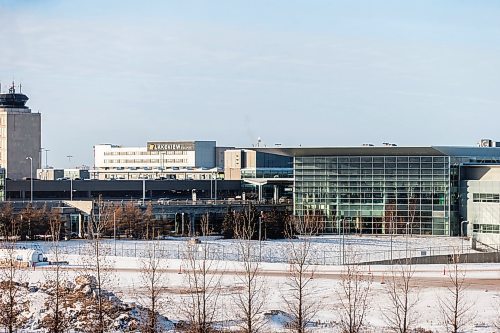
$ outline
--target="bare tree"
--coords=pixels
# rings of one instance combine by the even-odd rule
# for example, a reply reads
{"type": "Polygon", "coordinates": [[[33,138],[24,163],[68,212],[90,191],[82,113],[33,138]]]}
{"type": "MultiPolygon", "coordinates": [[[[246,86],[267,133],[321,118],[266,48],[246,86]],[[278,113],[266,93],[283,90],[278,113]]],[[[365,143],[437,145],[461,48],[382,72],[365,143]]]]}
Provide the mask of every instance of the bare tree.
{"type": "Polygon", "coordinates": [[[109,302],[104,299],[103,294],[104,287],[110,283],[112,279],[112,264],[109,259],[110,248],[105,246],[102,241],[102,236],[109,226],[111,221],[112,209],[104,203],[100,197],[91,215],[87,228],[88,233],[90,238],[89,243],[89,254],[84,263],[84,273],[93,276],[95,279],[95,293],[91,307],[95,307],[95,313],[86,313],[90,326],[88,331],[103,333],[109,324],[109,318],[112,314],[113,309],[109,302]]]}
{"type": "Polygon", "coordinates": [[[143,225],[143,230],[141,231],[145,239],[152,239],[156,236],[160,236],[157,230],[155,234],[155,221],[156,223],[153,213],[153,209],[152,204],[150,201],[142,215],[143,225]]]}
{"type": "Polygon", "coordinates": [[[414,268],[408,260],[406,265],[401,265],[397,266],[397,269],[393,266],[390,277],[386,285],[387,287],[386,291],[389,298],[388,306],[383,311],[384,318],[389,327],[393,332],[402,333],[408,333],[416,322],[416,313],[415,309],[418,302],[418,293],[413,283],[414,268]]]}
{"type": "Polygon", "coordinates": [[[369,299],[373,278],[369,275],[364,275],[360,265],[355,264],[357,256],[353,255],[348,264],[343,267],[340,283],[340,290],[337,289],[336,292],[340,300],[340,325],[343,333],[355,333],[362,332],[365,327],[365,321],[367,313],[369,309],[369,299]]]}
{"type": "Polygon", "coordinates": [[[302,219],[296,219],[292,218],[288,221],[287,234],[290,238],[288,250],[289,254],[290,270],[285,283],[288,291],[283,297],[284,302],[292,317],[290,328],[293,332],[300,333],[304,333],[308,331],[307,325],[317,312],[320,306],[318,299],[314,294],[315,289],[312,282],[314,271],[309,265],[312,245],[311,236],[316,235],[320,227],[320,221],[314,217],[310,218],[306,216],[302,219]],[[300,239],[292,239],[295,234],[300,235],[300,239]]]}
{"type": "Polygon", "coordinates": [[[264,323],[259,316],[264,304],[263,289],[264,285],[261,277],[259,277],[260,265],[256,244],[251,241],[255,233],[257,218],[253,205],[249,204],[245,208],[238,216],[234,226],[234,233],[236,238],[239,239],[238,245],[241,256],[241,263],[243,270],[242,274],[237,275],[238,282],[243,285],[243,289],[241,293],[236,294],[234,298],[238,318],[241,323],[240,328],[243,333],[254,333],[261,332],[264,323]]]}
{"type": "Polygon", "coordinates": [[[438,299],[440,309],[443,316],[443,323],[447,331],[451,333],[457,333],[461,331],[468,322],[469,324],[473,316],[472,309],[473,305],[466,296],[467,289],[469,285],[466,282],[466,270],[460,266],[460,255],[456,250],[452,257],[452,261],[448,266],[448,283],[446,295],[438,299]]]}
{"type": "Polygon", "coordinates": [[[166,266],[162,267],[162,263],[159,254],[159,241],[150,242],[146,250],[146,255],[145,259],[141,260],[141,285],[145,291],[139,298],[141,302],[147,309],[147,317],[142,327],[141,332],[150,333],[161,332],[161,328],[158,319],[158,312],[163,308],[162,306],[166,300],[165,295],[167,287],[167,280],[165,272],[166,266]]]}
{"type": "Polygon", "coordinates": [[[59,213],[53,212],[49,215],[49,229],[51,236],[52,242],[50,251],[55,263],[52,269],[46,271],[46,282],[45,286],[48,294],[46,306],[49,310],[43,320],[43,325],[48,329],[50,333],[56,333],[65,332],[69,327],[70,319],[68,313],[64,310],[67,306],[68,296],[70,291],[66,282],[67,276],[61,268],[60,263],[62,260],[62,255],[59,242],[63,231],[62,227],[63,221],[61,221],[59,213]]]}
{"type": "MultiPolygon", "coordinates": [[[[221,289],[221,275],[216,263],[210,257],[210,244],[206,242],[199,243],[195,242],[190,242],[186,248],[184,262],[184,270],[187,282],[188,294],[187,301],[183,309],[188,321],[188,332],[193,333],[206,333],[213,332],[213,322],[217,312],[218,302],[221,289]]],[[[201,236],[209,235],[209,221],[207,215],[203,215],[201,219],[201,236]]]]}
{"type": "Polygon", "coordinates": [[[17,261],[17,251],[15,241],[17,239],[18,229],[15,222],[11,221],[9,224],[10,228],[2,228],[1,232],[2,240],[1,248],[0,289],[0,326],[2,326],[10,333],[17,331],[28,319],[21,314],[29,308],[26,292],[26,287],[24,283],[26,280],[26,271],[22,267],[22,262],[17,261]]]}
{"type": "MultiPolygon", "coordinates": [[[[116,226],[120,234],[125,233],[125,238],[137,238],[140,233],[144,231],[141,229],[142,213],[139,207],[133,202],[128,202],[114,210],[115,212],[116,226]]],[[[103,227],[104,231],[108,228],[104,228],[103,227]]]]}

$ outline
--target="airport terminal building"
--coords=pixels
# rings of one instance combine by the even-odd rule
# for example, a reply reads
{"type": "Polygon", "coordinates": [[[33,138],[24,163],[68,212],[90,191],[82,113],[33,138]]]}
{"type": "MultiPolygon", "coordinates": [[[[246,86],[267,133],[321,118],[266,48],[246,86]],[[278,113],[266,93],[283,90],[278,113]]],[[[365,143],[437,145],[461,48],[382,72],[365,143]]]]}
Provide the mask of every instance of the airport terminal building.
{"type": "Polygon", "coordinates": [[[462,188],[467,168],[479,165],[500,165],[500,148],[486,147],[407,147],[385,146],[375,147],[290,148],[263,148],[259,150],[293,157],[294,187],[294,214],[301,219],[313,219],[322,222],[324,233],[394,234],[443,235],[459,235],[462,221],[466,221],[467,215],[460,203],[466,204],[467,190],[462,188]]]}

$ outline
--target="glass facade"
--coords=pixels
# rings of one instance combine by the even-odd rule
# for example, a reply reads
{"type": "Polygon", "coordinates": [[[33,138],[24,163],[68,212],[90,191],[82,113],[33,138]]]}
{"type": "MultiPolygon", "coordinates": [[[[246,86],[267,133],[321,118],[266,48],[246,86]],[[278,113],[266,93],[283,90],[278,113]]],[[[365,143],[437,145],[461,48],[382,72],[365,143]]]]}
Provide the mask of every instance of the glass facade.
{"type": "Polygon", "coordinates": [[[336,233],[397,234],[448,235],[452,233],[450,222],[458,216],[458,199],[456,185],[458,181],[457,173],[458,167],[450,167],[450,156],[307,156],[294,158],[295,189],[294,204],[295,215],[304,218],[313,218],[323,222],[323,233],[336,233]]]}

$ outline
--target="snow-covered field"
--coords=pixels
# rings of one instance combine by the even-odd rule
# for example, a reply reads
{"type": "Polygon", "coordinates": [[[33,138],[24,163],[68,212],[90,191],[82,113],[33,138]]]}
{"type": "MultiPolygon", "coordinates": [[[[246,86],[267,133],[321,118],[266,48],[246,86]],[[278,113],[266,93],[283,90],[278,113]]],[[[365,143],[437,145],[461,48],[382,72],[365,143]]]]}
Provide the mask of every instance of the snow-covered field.
{"type": "MultiPolygon", "coordinates": [[[[329,236],[315,237],[311,239],[312,245],[311,255],[309,259],[311,264],[326,265],[338,265],[344,263],[348,260],[349,254],[355,252],[358,261],[364,262],[402,258],[409,256],[413,257],[446,254],[465,251],[471,252],[468,242],[457,237],[423,237],[415,236],[411,237],[399,236],[390,237],[386,236],[366,236],[346,235],[345,237],[339,236],[329,236]]],[[[289,255],[288,248],[290,241],[297,242],[301,240],[284,240],[261,241],[260,245],[259,256],[262,262],[281,263],[289,263],[289,255]]],[[[199,238],[204,242],[210,244],[210,258],[215,260],[234,261],[239,261],[238,240],[228,240],[213,238],[199,238]]],[[[145,248],[149,245],[147,241],[103,240],[110,255],[126,257],[145,257],[145,248]]],[[[157,256],[168,259],[182,259],[187,238],[172,238],[160,241],[157,256]]],[[[88,250],[85,240],[73,240],[61,243],[62,249],[66,254],[86,254],[88,250]]],[[[41,247],[44,252],[48,251],[51,243],[39,242],[34,245],[41,247]]],[[[22,246],[31,247],[34,243],[18,243],[22,246]]],[[[257,240],[254,244],[260,244],[257,240]]]]}
{"type": "MultiPolygon", "coordinates": [[[[500,316],[500,264],[468,264],[459,266],[465,271],[468,287],[465,293],[468,301],[472,306],[472,318],[463,332],[489,333],[498,331],[493,324],[500,316]]],[[[267,241],[262,243],[262,253],[269,253],[268,258],[276,258],[275,262],[264,262],[261,266],[260,276],[265,287],[265,304],[263,308],[262,315],[266,322],[264,332],[286,332],[287,310],[283,298],[289,296],[290,289],[286,284],[290,265],[282,262],[287,258],[288,241],[267,241]]],[[[315,333],[339,332],[339,302],[340,280],[344,267],[327,262],[327,265],[313,265],[308,268],[312,295],[321,305],[311,324],[315,333]]],[[[448,268],[444,265],[416,265],[413,281],[419,301],[416,307],[417,326],[437,332],[445,332],[437,299],[446,295],[447,289],[448,277],[445,273],[448,268]]],[[[112,280],[107,288],[125,301],[138,301],[142,300],[141,268],[145,259],[140,257],[148,243],[120,241],[116,243],[117,251],[114,257],[114,242],[108,242],[113,255],[108,258],[114,269],[112,280]],[[129,251],[136,251],[133,255],[129,251]]],[[[220,327],[229,328],[234,326],[236,316],[235,297],[241,290],[242,285],[239,278],[242,268],[240,263],[231,259],[215,261],[221,280],[220,293],[217,309],[217,320],[220,327]]],[[[186,263],[181,259],[162,259],[162,265],[165,269],[168,288],[164,302],[163,315],[175,322],[186,319],[180,309],[185,302],[187,283],[187,274],[182,268],[186,263]]],[[[387,325],[382,316],[384,309],[388,304],[387,283],[392,268],[388,266],[367,266],[361,266],[364,274],[373,278],[367,322],[370,332],[385,332],[387,325]]],[[[380,252],[385,254],[390,246],[390,239],[386,237],[364,237],[350,236],[345,239],[346,252],[356,251],[364,256],[371,254],[370,258],[380,252]]],[[[451,253],[455,249],[462,249],[462,241],[457,238],[430,238],[410,237],[408,241],[408,248],[416,250],[422,248],[432,252],[439,248],[441,252],[451,253]]],[[[338,256],[342,243],[338,237],[318,237],[313,240],[313,253],[318,259],[331,252],[333,257],[338,256]]],[[[82,242],[72,241],[64,245],[72,246],[73,252],[63,257],[71,263],[66,267],[69,278],[77,274],[86,250],[82,242]]],[[[214,248],[224,247],[225,253],[237,253],[236,240],[205,240],[214,248]]],[[[159,242],[163,250],[182,251],[186,245],[186,240],[167,240],[159,242]]],[[[46,279],[48,267],[41,267],[30,272],[29,279],[31,284],[40,284],[46,279]]],[[[406,237],[393,238],[393,253],[406,254],[406,237]]]]}

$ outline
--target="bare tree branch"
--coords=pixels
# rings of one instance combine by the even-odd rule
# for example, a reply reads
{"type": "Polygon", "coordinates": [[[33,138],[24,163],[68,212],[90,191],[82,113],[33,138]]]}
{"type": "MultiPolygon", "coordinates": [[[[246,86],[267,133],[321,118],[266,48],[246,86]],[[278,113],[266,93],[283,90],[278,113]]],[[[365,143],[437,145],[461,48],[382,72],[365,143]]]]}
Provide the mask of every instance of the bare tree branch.
{"type": "Polygon", "coordinates": [[[237,218],[234,224],[234,231],[235,237],[239,240],[238,244],[243,272],[242,274],[237,275],[237,280],[243,287],[242,292],[235,295],[234,300],[237,310],[237,316],[241,323],[240,326],[241,331],[245,333],[256,333],[261,332],[264,322],[259,316],[264,304],[263,290],[264,285],[262,279],[259,275],[260,269],[260,262],[258,256],[258,250],[252,239],[255,233],[257,222],[257,216],[253,206],[250,204],[245,207],[242,213],[238,214],[237,218]]]}
{"type": "Polygon", "coordinates": [[[141,262],[141,285],[144,290],[143,296],[140,296],[139,299],[143,305],[147,307],[147,317],[142,328],[141,332],[150,333],[161,332],[160,322],[158,321],[159,313],[164,307],[163,306],[167,300],[165,296],[167,285],[167,279],[165,271],[166,267],[162,267],[162,265],[159,254],[159,241],[155,240],[148,244],[146,251],[146,257],[141,262]]]}
{"type": "MultiPolygon", "coordinates": [[[[340,284],[340,290],[335,290],[340,300],[341,307],[340,310],[340,325],[343,333],[357,333],[362,332],[365,327],[365,321],[369,308],[370,293],[373,280],[372,276],[364,276],[361,266],[354,264],[348,264],[343,267],[340,284]]],[[[348,262],[353,263],[357,262],[355,254],[351,254],[352,258],[348,262]]]]}
{"type": "MultiPolygon", "coordinates": [[[[218,269],[216,262],[210,258],[210,244],[206,242],[199,243],[194,241],[187,244],[183,266],[187,283],[188,293],[187,300],[183,307],[183,311],[188,320],[186,330],[190,333],[209,333],[214,331],[213,323],[217,313],[219,297],[221,290],[221,275],[218,269]]],[[[207,215],[203,215],[201,221],[201,235],[206,237],[210,232],[209,221],[207,215]]]]}
{"type": "Polygon", "coordinates": [[[443,317],[443,326],[446,328],[447,332],[454,333],[461,332],[465,325],[471,321],[475,314],[472,312],[473,304],[467,297],[466,293],[469,286],[466,282],[466,269],[460,266],[460,255],[458,251],[454,251],[452,261],[448,266],[448,280],[447,293],[438,299],[439,306],[443,317]]]}
{"type": "Polygon", "coordinates": [[[25,281],[27,280],[26,273],[26,269],[22,267],[23,263],[17,260],[17,251],[15,241],[17,238],[19,225],[15,223],[13,215],[8,226],[4,226],[1,231],[1,238],[3,239],[1,252],[0,273],[0,326],[3,326],[7,332],[12,333],[22,326],[28,319],[21,314],[28,309],[29,305],[27,298],[25,281]]]}
{"type": "Polygon", "coordinates": [[[95,294],[92,300],[93,303],[86,313],[89,324],[91,328],[90,331],[101,333],[105,332],[111,321],[110,319],[113,315],[114,310],[109,301],[105,300],[103,293],[105,286],[111,283],[113,276],[113,266],[109,259],[110,252],[110,248],[105,246],[102,241],[102,236],[112,222],[112,217],[113,206],[107,205],[100,197],[96,204],[96,208],[97,212],[93,212],[88,223],[87,230],[90,238],[89,243],[88,255],[85,260],[84,265],[84,274],[92,281],[91,285],[95,285],[95,294]],[[93,311],[94,306],[95,308],[95,314],[93,311]]]}
{"type": "Polygon", "coordinates": [[[49,310],[43,320],[43,325],[52,333],[59,333],[66,332],[70,324],[70,318],[68,312],[64,310],[68,305],[68,296],[70,291],[67,287],[66,279],[67,277],[65,273],[61,268],[60,263],[62,260],[62,256],[59,243],[61,235],[63,231],[62,227],[63,221],[60,220],[60,215],[56,212],[52,212],[49,216],[49,231],[51,235],[52,242],[50,250],[51,257],[55,263],[51,268],[45,272],[46,281],[45,285],[48,295],[46,302],[46,306],[49,310]]]}
{"type": "Polygon", "coordinates": [[[411,328],[415,325],[417,319],[416,306],[418,303],[418,294],[415,286],[412,284],[414,272],[414,268],[408,260],[406,265],[393,266],[391,274],[386,286],[386,289],[389,300],[387,307],[382,309],[384,318],[391,331],[399,333],[409,333],[411,328]]]}
{"type": "Polygon", "coordinates": [[[318,298],[315,294],[315,288],[313,281],[314,269],[311,269],[309,262],[311,251],[312,236],[317,234],[321,225],[319,220],[313,217],[309,219],[307,216],[301,219],[290,218],[287,229],[287,233],[290,239],[288,248],[289,252],[290,271],[287,277],[285,284],[288,291],[283,297],[284,302],[293,319],[290,328],[293,332],[300,333],[304,333],[309,331],[308,324],[318,311],[320,305],[318,298]],[[292,238],[298,233],[301,238],[297,240],[292,238]]]}

